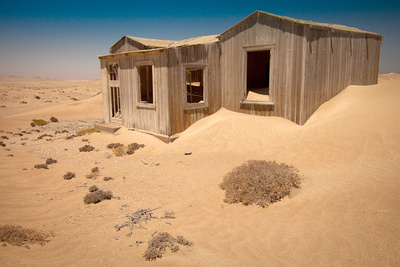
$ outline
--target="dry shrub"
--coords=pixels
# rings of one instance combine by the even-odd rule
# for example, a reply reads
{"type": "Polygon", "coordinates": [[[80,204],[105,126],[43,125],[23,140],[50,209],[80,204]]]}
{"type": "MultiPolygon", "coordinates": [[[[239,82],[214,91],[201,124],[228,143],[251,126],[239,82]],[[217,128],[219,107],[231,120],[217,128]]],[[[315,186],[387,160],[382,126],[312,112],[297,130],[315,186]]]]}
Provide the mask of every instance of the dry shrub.
{"type": "Polygon", "coordinates": [[[144,144],[132,143],[125,147],[125,146],[119,143],[112,143],[107,146],[108,148],[112,148],[113,153],[117,156],[130,155],[134,154],[135,151],[141,148],[145,147],[145,145],[144,144]]]}
{"type": "Polygon", "coordinates": [[[57,160],[50,158],[48,158],[45,163],[46,163],[46,165],[54,164],[57,163],[57,160]]]}
{"type": "Polygon", "coordinates": [[[58,119],[53,116],[50,118],[51,123],[52,122],[58,122],[58,119]]]}
{"type": "Polygon", "coordinates": [[[114,180],[114,178],[112,177],[104,177],[103,180],[106,181],[114,180]]]}
{"type": "Polygon", "coordinates": [[[48,169],[48,166],[45,164],[36,164],[34,167],[34,168],[39,169],[48,169]]]}
{"type": "Polygon", "coordinates": [[[87,204],[91,204],[91,203],[95,204],[100,202],[103,200],[107,199],[111,199],[113,196],[111,191],[110,191],[96,190],[98,191],[91,192],[87,194],[84,198],[84,203],[87,204]]]}
{"type": "Polygon", "coordinates": [[[107,145],[107,148],[111,149],[121,146],[123,146],[123,144],[119,143],[111,143],[107,145]]]}
{"type": "Polygon", "coordinates": [[[49,242],[48,237],[54,237],[54,233],[52,232],[49,234],[43,232],[35,229],[23,229],[22,226],[8,225],[0,226],[0,241],[10,243],[11,245],[20,246],[24,245],[28,248],[30,247],[26,244],[39,244],[43,246],[47,242],[49,242]]]}
{"type": "Polygon", "coordinates": [[[75,174],[71,172],[67,172],[64,176],[63,174],[63,178],[66,180],[70,180],[75,177],[75,174]]]}
{"type": "Polygon", "coordinates": [[[89,145],[86,145],[80,148],[79,149],[80,152],[89,152],[94,150],[95,149],[94,147],[89,145]]]}
{"type": "Polygon", "coordinates": [[[140,148],[142,148],[146,146],[143,144],[132,143],[128,145],[126,151],[127,154],[129,155],[134,154],[134,152],[140,148]]]}
{"type": "Polygon", "coordinates": [[[226,191],[224,201],[228,203],[233,203],[242,202],[244,205],[255,204],[259,205],[265,208],[271,204],[290,194],[291,190],[294,188],[299,188],[300,182],[300,177],[298,174],[298,170],[292,166],[289,166],[283,163],[279,164],[274,161],[250,160],[225,175],[223,181],[220,185],[220,188],[226,191]]]}
{"type": "Polygon", "coordinates": [[[144,254],[145,260],[151,261],[152,260],[156,260],[157,258],[161,258],[163,253],[165,253],[168,247],[172,252],[176,252],[180,249],[179,247],[176,243],[187,246],[189,246],[193,245],[192,243],[186,240],[183,236],[179,236],[175,239],[173,236],[166,232],[161,232],[154,236],[153,237],[152,239],[148,241],[148,246],[144,254]]]}
{"type": "Polygon", "coordinates": [[[93,185],[89,187],[89,191],[92,192],[98,191],[100,189],[95,185],[93,185]]]}
{"type": "Polygon", "coordinates": [[[48,122],[42,119],[33,119],[32,122],[36,125],[40,126],[47,125],[48,123],[48,122]]]}
{"type": "Polygon", "coordinates": [[[100,172],[98,167],[95,167],[91,169],[91,173],[87,175],[86,176],[87,179],[94,179],[99,176],[100,172]]]}
{"type": "Polygon", "coordinates": [[[99,132],[101,131],[93,128],[87,128],[89,129],[84,129],[77,131],[76,135],[75,135],[76,137],[86,135],[84,134],[89,134],[97,132],[99,132]]]}
{"type": "Polygon", "coordinates": [[[124,146],[122,145],[123,146],[119,146],[112,149],[113,152],[115,156],[116,156],[120,157],[126,154],[126,150],[124,146]]]}

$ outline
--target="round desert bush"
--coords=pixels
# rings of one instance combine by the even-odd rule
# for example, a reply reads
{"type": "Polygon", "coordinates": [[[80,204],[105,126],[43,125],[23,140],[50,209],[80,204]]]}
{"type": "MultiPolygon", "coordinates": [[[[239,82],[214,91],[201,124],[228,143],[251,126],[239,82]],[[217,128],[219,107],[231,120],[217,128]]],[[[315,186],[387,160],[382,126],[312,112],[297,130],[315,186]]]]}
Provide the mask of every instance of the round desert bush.
{"type": "Polygon", "coordinates": [[[86,145],[80,148],[79,149],[80,152],[89,152],[94,150],[95,149],[94,147],[89,145],[86,145]]]}
{"type": "Polygon", "coordinates": [[[75,177],[75,174],[71,172],[67,172],[67,173],[63,175],[63,178],[66,180],[70,180],[75,177]]]}
{"type": "Polygon", "coordinates": [[[244,205],[255,204],[266,207],[273,203],[290,194],[290,193],[293,188],[299,188],[300,182],[300,177],[298,174],[298,170],[292,166],[287,165],[283,163],[279,164],[274,161],[250,160],[225,175],[223,181],[220,185],[220,188],[226,191],[224,201],[228,203],[235,203],[242,202],[244,205]]]}
{"type": "Polygon", "coordinates": [[[113,196],[111,191],[96,190],[96,191],[88,193],[84,198],[84,202],[85,204],[89,204],[93,203],[95,204],[100,202],[105,199],[111,199],[113,196]]]}

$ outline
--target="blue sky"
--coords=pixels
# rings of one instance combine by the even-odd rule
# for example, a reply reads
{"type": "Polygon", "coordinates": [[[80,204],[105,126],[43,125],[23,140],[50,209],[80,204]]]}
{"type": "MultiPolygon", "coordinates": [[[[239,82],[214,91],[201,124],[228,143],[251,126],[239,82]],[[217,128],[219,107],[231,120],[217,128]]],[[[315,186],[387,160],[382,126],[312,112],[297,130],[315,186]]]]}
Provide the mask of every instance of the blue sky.
{"type": "Polygon", "coordinates": [[[100,75],[98,55],[108,54],[109,47],[125,35],[158,39],[179,40],[204,35],[219,34],[257,10],[299,19],[346,25],[385,35],[382,45],[380,69],[380,73],[400,72],[400,1],[368,1],[351,0],[321,1],[309,0],[301,1],[238,1],[234,0],[228,1],[138,1],[132,0],[106,1],[100,0],[94,1],[76,0],[62,1],[26,0],[10,1],[0,0],[0,75],[36,76],[60,79],[99,79],[100,75]]]}

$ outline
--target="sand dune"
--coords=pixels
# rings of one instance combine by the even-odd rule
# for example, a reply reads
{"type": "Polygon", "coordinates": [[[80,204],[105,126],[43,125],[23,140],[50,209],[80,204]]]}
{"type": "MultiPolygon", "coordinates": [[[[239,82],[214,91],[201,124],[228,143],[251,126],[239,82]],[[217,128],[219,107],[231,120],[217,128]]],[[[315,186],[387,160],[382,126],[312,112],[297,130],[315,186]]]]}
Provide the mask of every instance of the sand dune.
{"type": "Polygon", "coordinates": [[[0,247],[0,254],[3,266],[124,266],[128,265],[151,266],[369,266],[400,266],[400,175],[400,115],[398,105],[400,98],[400,80],[397,74],[382,75],[378,86],[350,86],[337,96],[320,107],[303,127],[281,118],[267,118],[235,113],[224,109],[196,123],[180,135],[176,141],[168,145],[151,136],[123,128],[115,134],[97,133],[69,140],[52,138],[38,141],[29,135],[15,135],[17,128],[30,128],[27,124],[32,116],[60,116],[60,123],[43,127],[41,134],[66,127],[75,121],[87,119],[88,125],[101,116],[101,102],[99,96],[89,97],[82,101],[68,102],[0,118],[1,130],[11,129],[13,133],[4,132],[6,147],[0,150],[0,190],[0,224],[18,224],[46,231],[54,230],[56,235],[46,246],[32,245],[30,249],[10,246],[0,247]],[[229,205],[223,202],[224,192],[217,187],[226,172],[250,159],[274,160],[295,166],[303,177],[302,187],[291,196],[264,209],[257,206],[229,205]],[[174,253],[169,252],[155,262],[146,262],[142,257],[147,244],[135,245],[135,241],[147,241],[155,231],[166,231],[173,235],[182,235],[195,244],[174,253]],[[117,232],[114,226],[123,222],[123,215],[141,208],[161,208],[154,213],[160,217],[165,210],[174,210],[176,219],[154,219],[145,225],[146,229],[135,229],[130,238],[126,229],[117,232]],[[111,191],[120,198],[89,205],[82,202],[89,186],[94,184],[111,191]],[[141,143],[146,145],[131,156],[117,157],[106,147],[110,142],[141,143]],[[57,159],[58,163],[50,166],[48,170],[33,169],[34,164],[42,163],[48,156],[57,159]],[[95,179],[86,179],[93,166],[99,167],[101,175],[95,179]],[[83,153],[77,150],[85,144],[94,146],[96,151],[83,153]],[[61,177],[68,171],[76,172],[76,178],[68,181],[61,177]],[[104,176],[114,177],[109,181],[103,181],[104,176]],[[183,154],[192,151],[190,157],[183,154]]]}

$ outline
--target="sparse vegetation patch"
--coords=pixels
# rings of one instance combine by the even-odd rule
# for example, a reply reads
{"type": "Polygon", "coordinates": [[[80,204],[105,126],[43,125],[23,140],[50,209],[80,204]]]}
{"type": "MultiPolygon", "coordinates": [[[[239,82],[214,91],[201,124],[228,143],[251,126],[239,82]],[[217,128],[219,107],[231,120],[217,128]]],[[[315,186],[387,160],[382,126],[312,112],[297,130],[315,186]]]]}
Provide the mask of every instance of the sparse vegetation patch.
{"type": "Polygon", "coordinates": [[[49,157],[46,161],[46,165],[54,164],[57,163],[57,160],[50,158],[49,157]]]}
{"type": "Polygon", "coordinates": [[[49,233],[50,234],[34,229],[29,229],[31,228],[25,229],[21,226],[9,225],[0,225],[0,241],[3,242],[3,246],[6,246],[6,243],[16,246],[21,246],[25,245],[25,247],[29,248],[29,244],[37,244],[44,245],[50,241],[48,237],[53,237],[55,236],[53,232],[49,233]]]}
{"type": "Polygon", "coordinates": [[[86,128],[88,129],[84,129],[77,131],[76,136],[79,137],[77,136],[82,136],[88,134],[94,133],[96,132],[100,132],[99,130],[92,128],[86,128]]]}
{"type": "Polygon", "coordinates": [[[67,172],[67,173],[63,175],[63,178],[66,180],[70,180],[76,176],[75,174],[71,172],[67,172]]]}
{"type": "Polygon", "coordinates": [[[79,149],[80,152],[89,152],[94,150],[95,148],[93,146],[89,145],[86,145],[80,148],[79,149]]]}
{"type": "Polygon", "coordinates": [[[119,156],[120,157],[124,155],[131,155],[135,153],[135,151],[141,148],[145,147],[145,145],[144,144],[132,143],[125,147],[123,144],[117,143],[112,143],[108,145],[107,144],[107,148],[111,148],[115,156],[119,156]]]}
{"type": "Polygon", "coordinates": [[[111,191],[95,190],[95,191],[88,193],[84,198],[84,203],[87,204],[91,204],[91,203],[95,204],[100,202],[103,200],[107,199],[111,199],[113,196],[111,191]]]}
{"type": "Polygon", "coordinates": [[[162,232],[153,236],[148,242],[148,246],[144,254],[145,260],[150,261],[158,259],[156,258],[161,258],[168,248],[174,253],[180,250],[178,243],[185,246],[190,246],[194,244],[188,241],[182,236],[178,236],[175,238],[167,232],[162,232]]]}
{"type": "Polygon", "coordinates": [[[34,167],[34,168],[39,169],[48,169],[48,168],[47,164],[36,164],[34,167]]]}
{"type": "Polygon", "coordinates": [[[260,205],[264,208],[290,194],[293,188],[299,188],[300,184],[300,177],[298,174],[298,170],[292,166],[287,165],[283,163],[279,164],[274,161],[254,160],[250,160],[225,175],[223,181],[220,185],[220,188],[226,191],[224,201],[227,203],[236,203],[241,202],[245,205],[254,204],[260,205]]]}
{"type": "Polygon", "coordinates": [[[35,125],[36,127],[36,125],[39,126],[47,125],[48,123],[48,122],[42,119],[33,119],[32,121],[35,125]]]}

